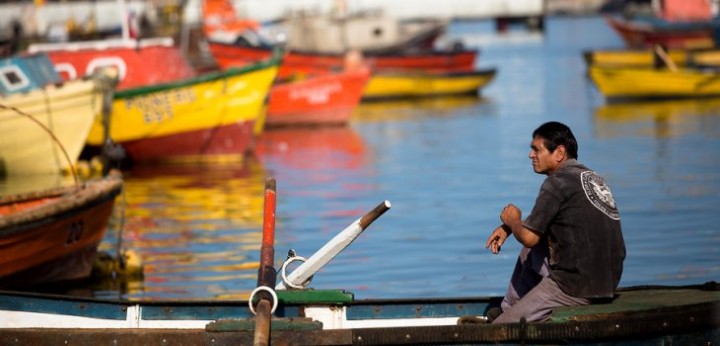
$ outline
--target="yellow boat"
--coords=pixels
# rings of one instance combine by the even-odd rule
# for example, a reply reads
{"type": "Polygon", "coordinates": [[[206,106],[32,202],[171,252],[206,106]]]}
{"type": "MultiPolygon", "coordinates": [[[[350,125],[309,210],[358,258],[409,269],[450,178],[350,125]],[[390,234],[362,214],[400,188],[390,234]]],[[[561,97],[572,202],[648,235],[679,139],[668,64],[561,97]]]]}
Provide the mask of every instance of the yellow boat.
{"type": "Polygon", "coordinates": [[[691,57],[692,63],[698,66],[720,67],[720,49],[711,49],[698,51],[693,52],[691,57]]]}
{"type": "MultiPolygon", "coordinates": [[[[630,67],[649,68],[655,65],[656,59],[660,66],[665,66],[669,64],[660,57],[655,57],[656,53],[650,49],[606,49],[587,51],[582,54],[588,67],[592,66],[607,67],[630,67]]],[[[691,66],[697,66],[716,67],[720,66],[720,49],[702,49],[698,50],[686,49],[670,49],[665,52],[666,58],[670,60],[676,67],[691,66]]]]}
{"type": "Polygon", "coordinates": [[[666,69],[630,68],[616,68],[592,66],[589,70],[590,77],[601,93],[608,99],[623,98],[642,98],[703,97],[720,95],[720,73],[716,71],[705,71],[696,69],[682,68],[674,70],[666,69]]]}
{"type": "MultiPolygon", "coordinates": [[[[653,67],[656,59],[653,50],[649,49],[607,49],[605,50],[595,50],[583,52],[583,56],[588,67],[592,66],[607,67],[653,67]]],[[[667,51],[667,55],[673,62],[676,66],[686,66],[688,59],[688,51],[679,49],[674,49],[667,51]]]]}
{"type": "MultiPolygon", "coordinates": [[[[121,144],[133,161],[180,161],[242,155],[253,147],[256,134],[253,129],[256,122],[261,120],[263,105],[278,70],[279,60],[277,56],[270,60],[240,69],[231,69],[178,82],[125,90],[115,93],[109,129],[109,137],[115,142],[121,144]]],[[[104,130],[102,118],[98,116],[88,137],[88,145],[98,146],[104,143],[104,130]]]]}
{"type": "Polygon", "coordinates": [[[101,108],[102,92],[94,80],[75,80],[56,85],[51,85],[41,88],[37,88],[25,93],[18,93],[0,96],[0,175],[41,174],[69,171],[77,162],[95,118],[101,108]]]}
{"type": "Polygon", "coordinates": [[[372,100],[401,98],[428,97],[436,96],[478,94],[482,88],[492,81],[496,73],[496,68],[469,72],[435,73],[401,72],[386,72],[373,74],[363,93],[362,100],[372,100]]]}

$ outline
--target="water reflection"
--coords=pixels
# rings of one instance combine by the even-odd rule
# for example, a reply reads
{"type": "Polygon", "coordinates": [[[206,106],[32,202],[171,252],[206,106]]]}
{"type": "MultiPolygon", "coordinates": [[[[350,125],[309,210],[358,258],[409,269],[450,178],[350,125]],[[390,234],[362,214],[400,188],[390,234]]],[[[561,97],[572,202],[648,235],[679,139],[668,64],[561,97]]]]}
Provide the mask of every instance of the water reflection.
{"type": "Polygon", "coordinates": [[[366,102],[360,104],[353,115],[353,121],[360,122],[380,122],[403,121],[426,117],[446,117],[455,115],[470,114],[477,114],[479,109],[486,113],[482,108],[490,108],[495,107],[489,99],[472,95],[466,95],[464,96],[458,96],[440,97],[417,99],[406,99],[386,101],[366,102]]]}
{"type": "Polygon", "coordinates": [[[607,104],[597,108],[595,112],[595,122],[597,133],[600,137],[607,137],[648,136],[660,138],[667,138],[698,134],[702,134],[717,138],[720,134],[720,98],[711,99],[698,99],[653,101],[607,104]]]}
{"type": "Polygon", "coordinates": [[[277,170],[288,168],[307,170],[322,169],[352,169],[364,165],[364,153],[366,149],[362,138],[352,127],[344,126],[329,126],[327,127],[311,127],[274,129],[263,133],[257,143],[256,152],[257,157],[261,162],[275,164],[277,170]]]}
{"type": "MultiPolygon", "coordinates": [[[[277,180],[278,201],[276,227],[276,254],[283,254],[290,248],[294,248],[301,256],[310,256],[337,233],[381,201],[374,192],[378,188],[372,184],[373,165],[373,153],[369,151],[364,139],[352,126],[335,126],[331,127],[317,127],[274,129],[263,133],[257,145],[256,155],[263,165],[277,180]],[[367,202],[368,195],[372,195],[371,202],[367,202]]],[[[346,254],[332,262],[342,261],[350,256],[346,254]]]]}
{"type": "MultiPolygon", "coordinates": [[[[264,180],[265,172],[256,161],[249,160],[242,163],[206,163],[165,166],[140,166],[126,173],[124,198],[124,231],[121,238],[123,248],[130,248],[139,253],[144,265],[144,278],[141,284],[127,286],[126,297],[130,299],[176,298],[187,299],[198,297],[231,298],[245,298],[255,286],[261,237],[264,180]]],[[[102,245],[111,250],[117,246],[117,234],[110,234],[102,245]]]]}

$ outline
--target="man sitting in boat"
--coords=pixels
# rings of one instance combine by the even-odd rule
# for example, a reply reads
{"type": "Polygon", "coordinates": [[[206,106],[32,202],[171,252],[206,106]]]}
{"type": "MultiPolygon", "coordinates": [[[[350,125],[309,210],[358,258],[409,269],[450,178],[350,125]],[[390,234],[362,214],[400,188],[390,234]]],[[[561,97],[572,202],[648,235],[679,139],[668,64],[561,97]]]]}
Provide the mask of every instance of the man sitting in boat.
{"type": "Polygon", "coordinates": [[[569,127],[558,122],[547,122],[533,132],[529,156],[535,173],[548,175],[541,187],[530,215],[522,222],[522,210],[510,203],[501,211],[500,218],[503,223],[493,231],[485,245],[496,255],[511,233],[523,245],[507,291],[500,308],[491,309],[488,313],[488,319],[494,323],[507,323],[518,322],[524,319],[529,322],[548,320],[554,307],[587,305],[597,299],[612,298],[620,280],[626,251],[622,234],[619,213],[609,188],[602,177],[582,164],[577,159],[577,142],[569,127]]]}

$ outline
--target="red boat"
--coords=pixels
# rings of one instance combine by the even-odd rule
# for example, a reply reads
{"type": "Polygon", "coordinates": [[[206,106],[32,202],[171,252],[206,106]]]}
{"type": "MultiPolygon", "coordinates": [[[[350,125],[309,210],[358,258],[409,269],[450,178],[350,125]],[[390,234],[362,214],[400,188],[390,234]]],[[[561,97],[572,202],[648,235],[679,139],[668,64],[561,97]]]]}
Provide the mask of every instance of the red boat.
{"type": "Polygon", "coordinates": [[[354,110],[360,102],[364,88],[370,77],[370,71],[367,67],[330,74],[320,75],[304,80],[284,83],[273,86],[270,92],[265,122],[266,127],[290,126],[294,125],[347,124],[354,110]]]}
{"type": "MultiPolygon", "coordinates": [[[[465,72],[474,70],[478,52],[477,50],[457,49],[458,50],[403,53],[380,55],[366,55],[364,58],[368,66],[374,71],[399,70],[420,70],[432,72],[465,72]]],[[[324,54],[295,51],[287,51],[283,59],[278,75],[280,79],[288,78],[296,74],[321,74],[340,70],[344,67],[345,55],[339,54],[324,54]]],[[[222,68],[245,66],[267,58],[272,55],[272,48],[243,46],[216,42],[209,42],[209,48],[218,65],[222,68]]]]}
{"type": "Polygon", "coordinates": [[[0,254],[0,288],[19,288],[52,282],[87,278],[90,274],[97,252],[97,248],[105,234],[116,197],[121,191],[123,184],[121,173],[113,170],[109,175],[103,178],[65,187],[0,196],[0,254]]]}
{"type": "Polygon", "coordinates": [[[117,69],[120,80],[116,90],[122,90],[156,84],[172,82],[189,78],[195,76],[195,71],[186,59],[178,47],[173,45],[173,40],[168,38],[157,38],[155,39],[133,40],[89,41],[65,43],[33,44],[29,47],[28,52],[46,52],[58,71],[64,79],[72,79],[92,74],[94,70],[103,67],[113,67],[117,69]]]}
{"type": "Polygon", "coordinates": [[[708,48],[714,46],[712,31],[715,24],[711,21],[672,22],[659,18],[637,18],[629,20],[613,17],[606,17],[609,26],[616,31],[630,48],[647,48],[656,45],[661,45],[667,48],[708,48]]]}

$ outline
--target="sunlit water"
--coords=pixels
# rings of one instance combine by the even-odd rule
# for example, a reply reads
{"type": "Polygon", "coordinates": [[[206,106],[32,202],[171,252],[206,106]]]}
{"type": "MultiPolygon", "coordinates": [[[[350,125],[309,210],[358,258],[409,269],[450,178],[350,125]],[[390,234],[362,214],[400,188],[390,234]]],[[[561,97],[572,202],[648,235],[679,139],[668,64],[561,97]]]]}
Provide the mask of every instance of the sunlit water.
{"type": "MultiPolygon", "coordinates": [[[[145,265],[145,280],[119,285],[89,286],[96,296],[138,299],[212,299],[245,298],[256,285],[262,221],[264,179],[273,176],[277,181],[276,268],[281,264],[290,247],[306,258],[352,222],[384,200],[391,201],[393,207],[313,278],[311,286],[318,289],[346,289],[361,298],[428,297],[502,295],[520,247],[515,241],[508,242],[498,256],[483,248],[487,236],[499,224],[499,212],[506,203],[513,203],[528,213],[544,176],[534,174],[527,157],[531,132],[544,121],[557,120],[569,124],[580,142],[579,159],[606,177],[620,209],[628,253],[621,285],[690,284],[720,279],[720,100],[708,100],[607,104],[586,77],[582,52],[590,48],[622,48],[622,42],[599,17],[578,18],[548,18],[545,35],[519,29],[505,34],[494,33],[491,22],[464,22],[452,24],[449,35],[481,50],[478,68],[498,68],[497,79],[482,92],[482,98],[453,98],[361,104],[349,127],[274,131],[264,133],[255,159],[243,164],[209,164],[173,169],[140,168],[126,173],[126,191],[118,205],[124,205],[122,247],[139,252],[145,265]]],[[[102,248],[110,251],[117,246],[117,232],[109,232],[102,248]]]]}

